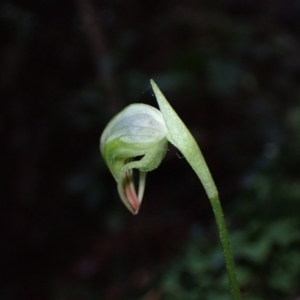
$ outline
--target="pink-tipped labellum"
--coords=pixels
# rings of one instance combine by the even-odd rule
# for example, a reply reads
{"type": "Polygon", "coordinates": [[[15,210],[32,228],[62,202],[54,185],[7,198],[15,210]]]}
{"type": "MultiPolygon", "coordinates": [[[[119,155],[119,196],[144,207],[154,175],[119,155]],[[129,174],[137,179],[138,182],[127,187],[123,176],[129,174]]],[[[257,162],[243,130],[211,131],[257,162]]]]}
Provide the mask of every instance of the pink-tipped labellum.
{"type": "Polygon", "coordinates": [[[136,215],[139,211],[145,188],[146,172],[139,171],[138,193],[137,194],[136,189],[133,178],[133,169],[129,169],[124,172],[122,177],[121,186],[119,183],[118,185],[121,190],[120,191],[120,195],[122,200],[125,205],[130,211],[132,214],[136,215]]]}

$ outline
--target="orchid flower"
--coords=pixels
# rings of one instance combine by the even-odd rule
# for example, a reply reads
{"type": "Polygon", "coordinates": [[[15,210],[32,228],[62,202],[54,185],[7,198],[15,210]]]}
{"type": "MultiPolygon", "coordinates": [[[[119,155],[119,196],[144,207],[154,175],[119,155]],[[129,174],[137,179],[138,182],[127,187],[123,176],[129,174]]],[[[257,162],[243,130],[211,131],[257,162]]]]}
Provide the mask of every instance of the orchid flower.
{"type": "Polygon", "coordinates": [[[127,107],[112,119],[105,129],[101,137],[100,144],[100,150],[107,164],[117,183],[119,195],[126,207],[134,214],[138,213],[143,196],[145,186],[146,172],[150,171],[158,167],[160,163],[166,154],[168,141],[166,137],[167,133],[167,129],[160,111],[155,108],[145,104],[132,104],[127,107]],[[138,192],[137,194],[133,180],[133,169],[139,169],[139,181],[138,192]],[[134,159],[142,157],[139,161],[134,159]]]}
{"type": "Polygon", "coordinates": [[[228,274],[232,297],[235,300],[240,300],[241,296],[235,271],[235,267],[228,235],[221,205],[219,199],[218,192],[213,179],[200,149],[192,135],[167,100],[153,80],[150,82],[157,101],[159,106],[160,110],[145,104],[132,104],[125,108],[110,121],[103,132],[100,141],[100,150],[105,161],[116,181],[120,198],[132,214],[138,214],[145,188],[146,172],[151,171],[159,166],[166,153],[167,149],[168,141],[177,147],[195,172],[202,183],[210,201],[214,212],[222,246],[228,274]],[[138,191],[136,192],[133,169],[139,170],[138,191]]]}

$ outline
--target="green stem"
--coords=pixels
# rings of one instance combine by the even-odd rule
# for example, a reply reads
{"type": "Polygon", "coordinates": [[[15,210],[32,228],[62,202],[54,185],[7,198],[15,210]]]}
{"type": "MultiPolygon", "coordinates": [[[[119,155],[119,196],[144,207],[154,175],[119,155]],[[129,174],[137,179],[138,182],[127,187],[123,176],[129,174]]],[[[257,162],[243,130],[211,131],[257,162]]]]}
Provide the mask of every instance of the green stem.
{"type": "Polygon", "coordinates": [[[224,216],[223,210],[219,199],[219,195],[213,179],[202,154],[195,141],[192,148],[193,150],[194,156],[187,156],[186,158],[192,168],[195,172],[202,183],[210,201],[213,210],[217,225],[218,229],[224,257],[229,280],[230,287],[232,298],[234,300],[242,300],[236,273],[235,266],[228,233],[225,221],[224,216]]]}
{"type": "Polygon", "coordinates": [[[231,246],[223,211],[219,198],[218,191],[201,151],[196,142],[191,140],[189,146],[190,144],[190,151],[195,155],[192,155],[183,149],[187,155],[186,156],[187,161],[195,172],[202,183],[209,199],[213,210],[217,225],[218,229],[224,257],[229,280],[230,287],[232,298],[234,300],[242,300],[241,295],[237,278],[236,273],[235,265],[231,248],[231,246]]]}
{"type": "Polygon", "coordinates": [[[219,200],[219,195],[210,198],[210,200],[214,213],[217,225],[219,231],[219,235],[225,260],[230,286],[232,297],[234,300],[238,300],[242,299],[236,274],[235,265],[231,248],[231,246],[226,225],[223,212],[222,207],[219,200]]]}

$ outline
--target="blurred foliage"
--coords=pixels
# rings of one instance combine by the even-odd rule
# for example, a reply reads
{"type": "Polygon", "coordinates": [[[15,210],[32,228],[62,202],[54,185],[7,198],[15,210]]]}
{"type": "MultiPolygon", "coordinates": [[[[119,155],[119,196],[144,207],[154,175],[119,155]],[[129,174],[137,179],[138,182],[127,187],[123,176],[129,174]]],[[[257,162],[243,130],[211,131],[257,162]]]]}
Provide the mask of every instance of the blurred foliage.
{"type": "Polygon", "coordinates": [[[1,225],[0,272],[0,299],[71,299],[141,299],[145,300],[168,299],[228,299],[229,293],[220,247],[214,227],[212,211],[198,180],[178,153],[171,147],[160,169],[149,174],[144,201],[139,216],[131,217],[118,198],[115,183],[99,154],[98,143],[101,132],[110,118],[129,103],[140,102],[156,105],[149,87],[149,78],[154,79],[197,139],[219,188],[229,226],[242,287],[246,299],[297,299],[299,292],[297,281],[299,277],[299,212],[300,76],[300,16],[299,1],[216,0],[191,1],[93,0],[40,1],[7,0],[0,2],[0,32],[1,36],[0,59],[0,133],[2,140],[0,167],[0,219],[1,225]]]}

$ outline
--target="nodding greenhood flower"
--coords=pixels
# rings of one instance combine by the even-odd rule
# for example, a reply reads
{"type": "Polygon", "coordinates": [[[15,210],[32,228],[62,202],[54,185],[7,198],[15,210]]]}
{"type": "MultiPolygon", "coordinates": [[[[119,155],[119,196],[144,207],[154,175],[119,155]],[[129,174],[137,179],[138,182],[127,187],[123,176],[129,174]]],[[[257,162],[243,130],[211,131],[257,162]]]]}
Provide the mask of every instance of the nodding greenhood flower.
{"type": "Polygon", "coordinates": [[[210,196],[217,193],[215,186],[200,150],[196,142],[187,128],[170,105],[153,80],[150,81],[161,111],[146,104],[132,104],[125,108],[110,121],[102,134],[100,141],[100,149],[103,157],[108,167],[116,180],[120,197],[127,208],[134,214],[138,213],[143,196],[145,186],[146,172],[150,171],[158,167],[166,153],[168,141],[177,147],[185,157],[192,167],[200,177],[206,191],[210,196]],[[133,169],[139,169],[139,176],[138,193],[136,193],[136,189],[134,184],[133,169]]]}
{"type": "Polygon", "coordinates": [[[133,214],[137,214],[142,200],[145,186],[146,172],[150,171],[158,167],[160,163],[166,154],[168,141],[166,138],[167,130],[161,112],[155,108],[145,104],[131,104],[123,110],[111,120],[105,129],[101,137],[100,144],[101,152],[112,174],[117,182],[119,195],[124,204],[133,214]],[[138,193],[137,195],[133,180],[133,169],[139,169],[139,178],[138,193]],[[142,157],[139,161],[134,159],[142,157]]]}
{"type": "Polygon", "coordinates": [[[153,80],[150,82],[157,101],[159,106],[160,110],[144,104],[133,104],[128,106],[112,119],[107,126],[102,134],[100,141],[100,150],[104,159],[115,179],[117,183],[119,195],[127,208],[134,214],[138,213],[144,192],[146,176],[146,172],[150,171],[158,167],[166,153],[168,141],[177,147],[195,172],[202,183],[212,206],[219,232],[220,239],[222,246],[228,274],[232,297],[235,300],[241,300],[241,296],[237,279],[232,252],[221,205],[219,199],[218,192],[203,156],[195,140],[187,128],[161,92],[153,80]],[[133,171],[135,169],[139,170],[139,175],[138,194],[135,189],[133,171]]]}

